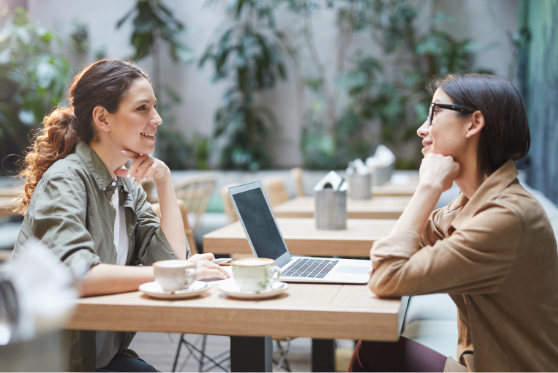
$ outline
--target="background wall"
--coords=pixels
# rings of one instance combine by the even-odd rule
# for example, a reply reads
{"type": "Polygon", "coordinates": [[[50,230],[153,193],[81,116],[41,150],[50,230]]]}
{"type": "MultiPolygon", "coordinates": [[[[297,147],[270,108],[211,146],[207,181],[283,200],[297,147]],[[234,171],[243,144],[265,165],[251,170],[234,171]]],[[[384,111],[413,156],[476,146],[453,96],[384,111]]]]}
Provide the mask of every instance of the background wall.
{"type": "MultiPolygon", "coordinates": [[[[419,22],[425,23],[426,16],[440,11],[453,15],[456,21],[444,27],[457,39],[470,38],[491,48],[475,53],[474,67],[492,70],[497,74],[507,77],[513,49],[506,33],[518,31],[517,0],[464,0],[458,1],[422,0],[416,2],[423,9],[419,22]]],[[[131,25],[128,21],[118,31],[114,25],[134,4],[134,0],[73,0],[28,0],[29,18],[68,36],[73,30],[75,20],[87,24],[89,31],[90,51],[86,61],[79,61],[75,71],[94,59],[95,50],[105,47],[107,57],[122,58],[132,55],[133,51],[130,45],[131,25]]],[[[176,64],[165,58],[162,63],[162,81],[176,90],[183,98],[182,104],[173,108],[173,114],[176,119],[175,125],[189,140],[197,133],[208,136],[212,133],[214,113],[227,87],[226,83],[212,84],[211,79],[213,73],[209,64],[200,70],[196,62],[190,65],[176,64]]],[[[279,167],[291,167],[302,163],[300,144],[303,112],[313,101],[304,91],[301,82],[302,77],[312,72],[313,67],[306,62],[295,68],[291,63],[287,82],[280,82],[273,90],[260,94],[256,99],[266,104],[274,111],[281,128],[272,149],[275,165],[279,167]]],[[[191,48],[199,59],[217,27],[225,18],[225,1],[213,6],[207,6],[205,0],[164,0],[174,13],[187,27],[187,32],[182,35],[182,42],[191,48]]],[[[314,31],[319,54],[326,68],[329,79],[333,79],[335,72],[335,56],[339,41],[334,12],[326,9],[313,19],[314,31]]],[[[368,33],[355,34],[349,53],[360,48],[381,58],[380,49],[371,42],[368,33]]],[[[287,12],[279,12],[277,19],[279,26],[295,41],[300,27],[287,12]]],[[[151,67],[150,56],[138,63],[150,71],[151,67]]],[[[163,51],[162,56],[168,55],[163,51]]]]}
{"type": "Polygon", "coordinates": [[[531,33],[531,39],[526,48],[526,86],[527,96],[525,102],[529,116],[531,135],[531,148],[529,156],[531,164],[528,182],[535,188],[541,191],[554,202],[558,202],[558,111],[557,107],[558,89],[558,1],[546,0],[542,1],[527,1],[522,4],[524,15],[531,33]]]}

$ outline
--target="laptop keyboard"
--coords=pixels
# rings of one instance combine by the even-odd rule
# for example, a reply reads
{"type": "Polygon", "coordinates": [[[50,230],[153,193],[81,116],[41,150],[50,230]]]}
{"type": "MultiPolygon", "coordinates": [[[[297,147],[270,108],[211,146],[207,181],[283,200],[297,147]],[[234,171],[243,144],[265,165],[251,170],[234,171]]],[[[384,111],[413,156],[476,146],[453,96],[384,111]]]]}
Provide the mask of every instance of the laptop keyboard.
{"type": "Polygon", "coordinates": [[[289,277],[293,277],[318,278],[322,278],[328,274],[331,270],[337,264],[338,260],[334,260],[312,259],[301,258],[296,260],[287,270],[282,276],[289,277]]]}

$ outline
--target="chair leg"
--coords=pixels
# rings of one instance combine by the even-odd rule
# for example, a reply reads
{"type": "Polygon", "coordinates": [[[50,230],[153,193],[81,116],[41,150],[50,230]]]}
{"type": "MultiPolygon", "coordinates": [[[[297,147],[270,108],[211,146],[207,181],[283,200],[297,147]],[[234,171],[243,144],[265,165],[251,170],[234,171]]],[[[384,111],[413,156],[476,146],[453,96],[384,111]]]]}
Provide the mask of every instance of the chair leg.
{"type": "Polygon", "coordinates": [[[175,356],[174,362],[173,363],[172,372],[174,372],[176,371],[176,367],[178,360],[182,344],[182,341],[184,337],[184,334],[181,334],[180,339],[178,344],[177,349],[175,356]]]}
{"type": "Polygon", "coordinates": [[[206,345],[207,341],[207,335],[202,335],[200,349],[195,346],[200,339],[196,340],[195,344],[191,343],[184,338],[185,334],[181,334],[179,342],[176,353],[172,371],[175,372],[179,357],[181,348],[183,344],[189,354],[184,363],[183,361],[183,367],[191,356],[195,358],[199,364],[198,371],[203,372],[204,366],[210,362],[214,365],[205,368],[208,370],[215,368],[218,368],[226,372],[230,371],[229,369],[225,368],[222,364],[228,360],[230,360],[230,356],[224,357],[221,356],[229,352],[222,353],[213,358],[210,357],[205,354],[206,345]],[[195,355],[198,353],[199,357],[195,355]],[[208,360],[207,362],[204,360],[208,360]]]}
{"type": "Polygon", "coordinates": [[[204,359],[205,355],[205,351],[206,345],[207,335],[203,335],[201,349],[199,364],[199,372],[203,372],[204,359]]]}
{"type": "Polygon", "coordinates": [[[285,349],[279,340],[276,340],[276,343],[280,356],[279,360],[277,362],[273,361],[276,365],[277,369],[284,369],[288,372],[292,372],[290,365],[288,361],[288,355],[290,347],[290,338],[286,338],[286,344],[287,342],[285,349]]]}

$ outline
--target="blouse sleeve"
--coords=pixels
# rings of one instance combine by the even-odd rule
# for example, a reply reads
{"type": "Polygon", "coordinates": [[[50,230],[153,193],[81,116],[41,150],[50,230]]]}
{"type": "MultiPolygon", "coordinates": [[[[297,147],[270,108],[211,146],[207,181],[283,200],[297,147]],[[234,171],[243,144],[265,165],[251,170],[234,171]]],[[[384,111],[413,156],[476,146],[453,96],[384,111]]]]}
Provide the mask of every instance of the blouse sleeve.
{"type": "MultiPolygon", "coordinates": [[[[160,220],[152,208],[150,203],[146,199],[146,194],[142,188],[134,188],[136,207],[137,221],[135,229],[135,235],[136,249],[138,254],[138,258],[141,264],[146,265],[152,265],[155,261],[171,259],[177,259],[176,255],[168,243],[160,226],[160,220]]],[[[192,255],[186,238],[186,259],[192,255]]]]}
{"type": "MultiPolygon", "coordinates": [[[[84,259],[88,269],[97,264],[102,263],[95,250],[92,236],[86,227],[87,196],[83,182],[79,177],[71,174],[64,175],[55,175],[45,180],[34,193],[32,203],[25,218],[29,220],[29,235],[34,235],[44,243],[62,261],[72,269],[82,272],[84,259]]],[[[18,238],[18,243],[30,237],[18,238]]]]}
{"type": "Polygon", "coordinates": [[[400,232],[374,243],[371,255],[373,271],[369,286],[374,293],[380,296],[397,296],[436,293],[478,294],[494,292],[502,282],[512,265],[524,231],[524,221],[519,211],[503,201],[495,200],[485,204],[483,208],[448,238],[434,240],[442,232],[435,230],[435,224],[441,211],[434,215],[429,224],[430,233],[423,237],[412,231],[400,232]],[[421,239],[430,244],[421,248],[421,239]]]}

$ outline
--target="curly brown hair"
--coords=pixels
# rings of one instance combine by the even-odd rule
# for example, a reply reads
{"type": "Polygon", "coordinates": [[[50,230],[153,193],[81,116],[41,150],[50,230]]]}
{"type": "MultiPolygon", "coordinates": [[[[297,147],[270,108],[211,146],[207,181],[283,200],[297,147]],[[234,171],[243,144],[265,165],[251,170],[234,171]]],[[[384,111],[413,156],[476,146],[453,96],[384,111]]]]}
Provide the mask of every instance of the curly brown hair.
{"type": "Polygon", "coordinates": [[[73,79],[68,96],[69,107],[57,107],[43,119],[43,128],[39,129],[32,140],[32,145],[27,149],[23,163],[22,171],[18,174],[25,182],[23,193],[19,196],[20,200],[14,211],[25,215],[29,206],[34,191],[43,175],[53,163],[74,152],[78,141],[81,140],[88,144],[96,140],[95,128],[92,122],[92,114],[95,107],[101,106],[111,113],[115,113],[133,81],[139,78],[149,79],[147,73],[131,62],[113,59],[103,59],[87,66],[78,74],[73,79]]]}

